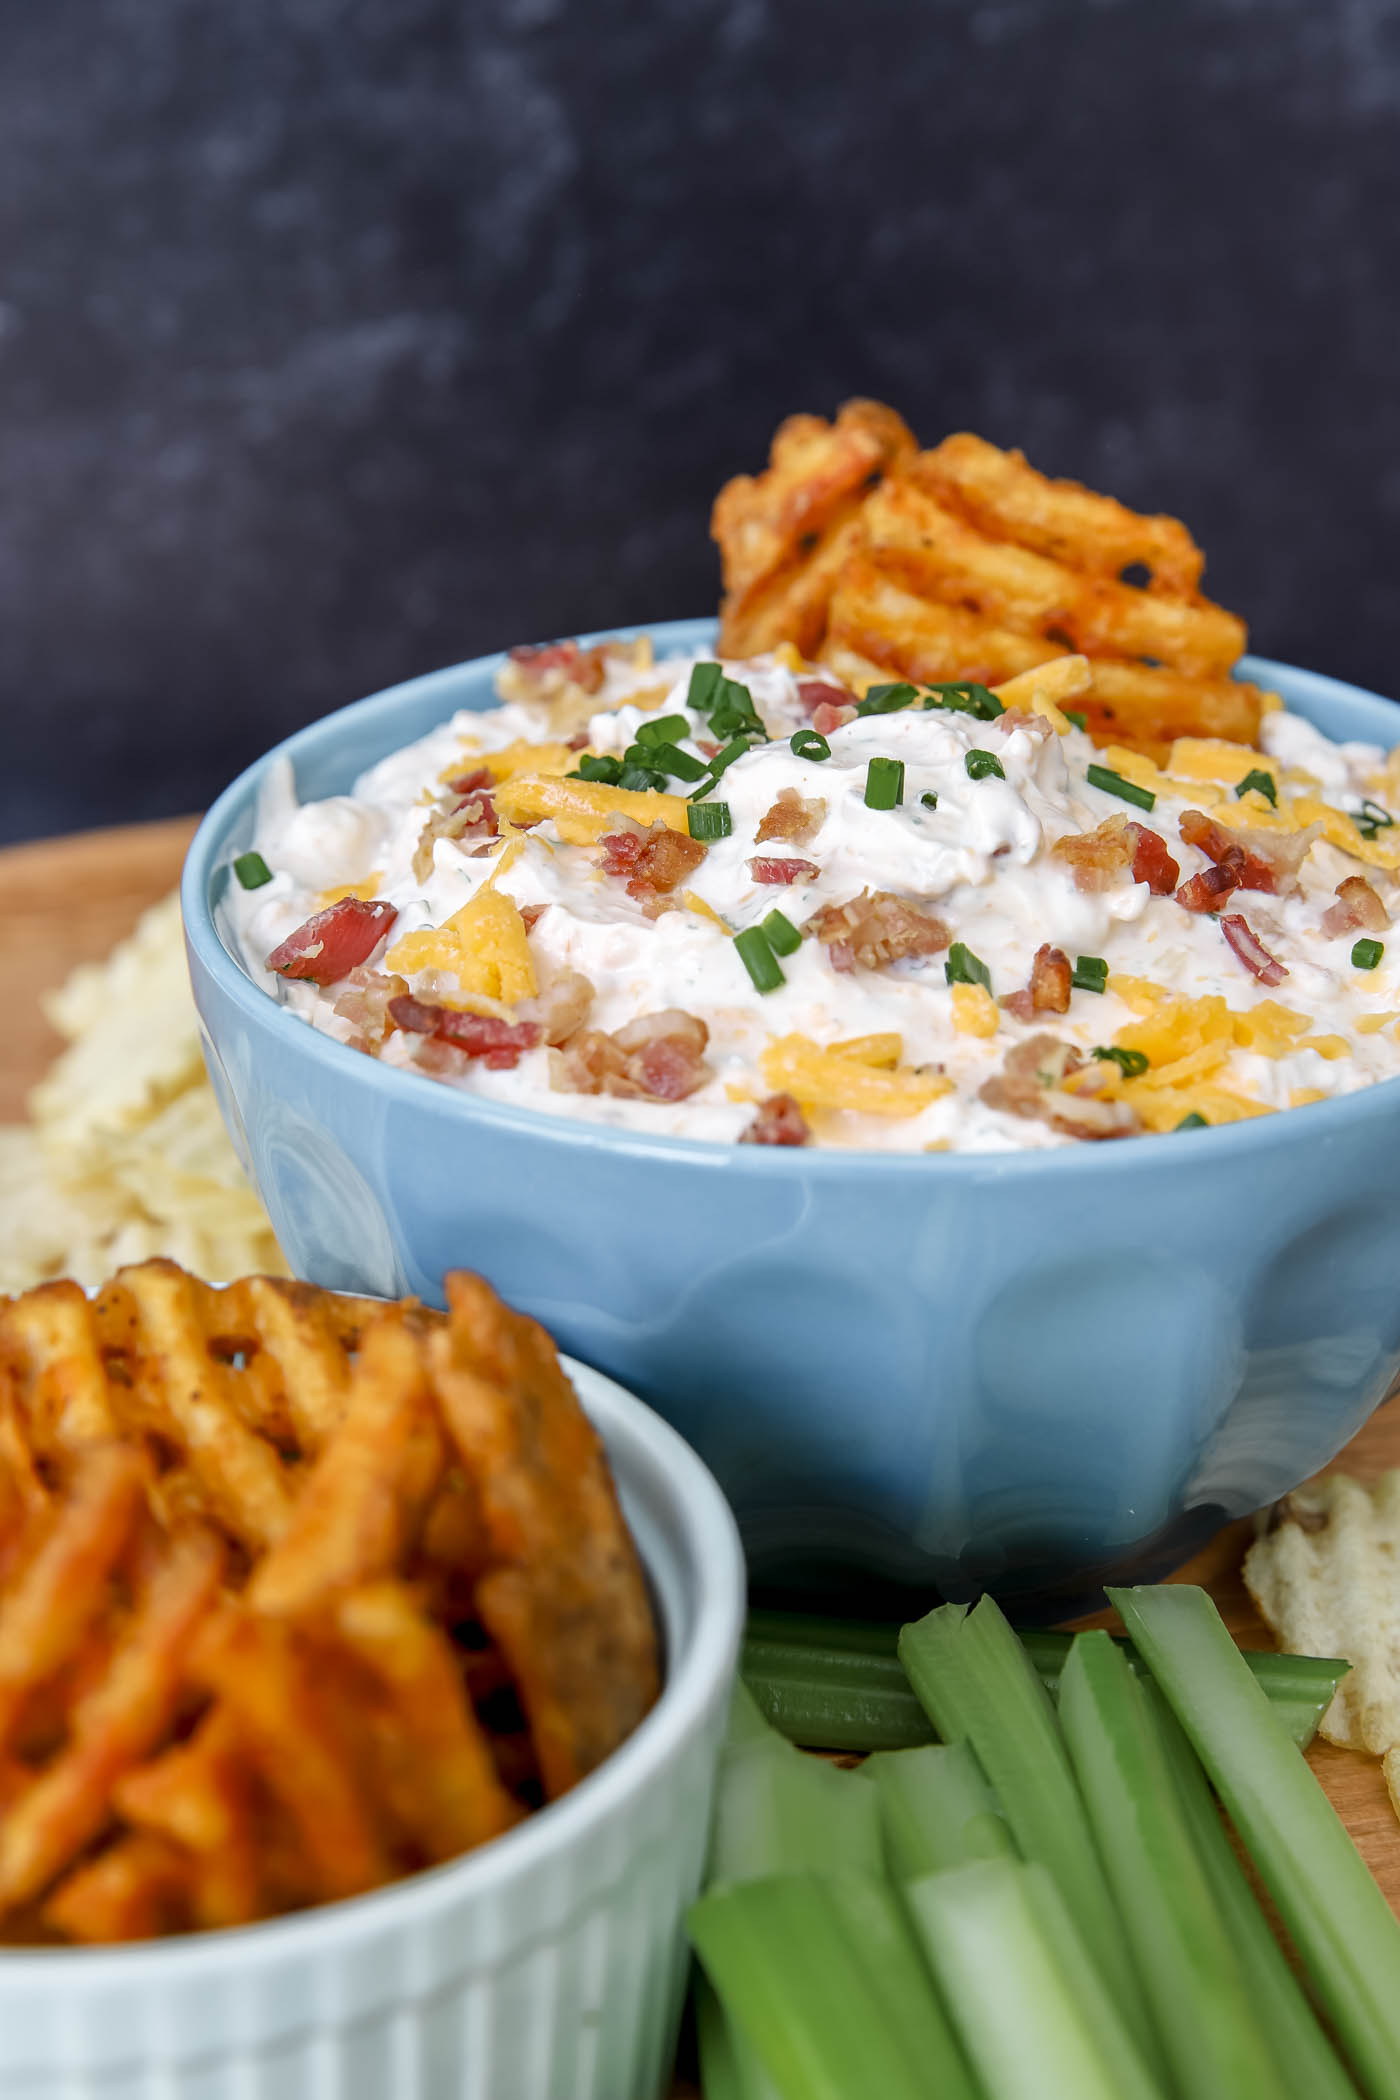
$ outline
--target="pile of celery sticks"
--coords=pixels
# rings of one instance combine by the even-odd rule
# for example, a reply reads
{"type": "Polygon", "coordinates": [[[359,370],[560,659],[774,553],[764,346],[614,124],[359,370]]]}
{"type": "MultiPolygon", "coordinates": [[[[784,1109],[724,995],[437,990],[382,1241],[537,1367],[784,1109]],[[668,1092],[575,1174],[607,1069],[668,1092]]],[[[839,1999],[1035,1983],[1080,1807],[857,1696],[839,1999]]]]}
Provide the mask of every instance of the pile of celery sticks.
{"type": "Polygon", "coordinates": [[[702,1969],[696,2000],[704,2100],[1358,2100],[1400,2100],[1400,1926],[1300,1751],[1345,1664],[1242,1656],[1203,1590],[1169,1585],[1109,1591],[1133,1645],[1102,1632],[1018,1638],[993,1601],[940,1608],[899,1632],[897,1657],[835,1637],[829,1677],[865,1678],[856,1702],[836,1696],[848,1749],[897,1740],[850,1771],[802,1754],[787,1737],[814,1740],[823,1665],[771,1624],[752,1627],[744,1673],[783,1735],[741,1686],[721,1770],[709,1881],[688,1922],[702,1969]],[[1302,1982],[1266,1919],[1218,1810],[1216,1794],[1290,1938],[1302,1982]]]}

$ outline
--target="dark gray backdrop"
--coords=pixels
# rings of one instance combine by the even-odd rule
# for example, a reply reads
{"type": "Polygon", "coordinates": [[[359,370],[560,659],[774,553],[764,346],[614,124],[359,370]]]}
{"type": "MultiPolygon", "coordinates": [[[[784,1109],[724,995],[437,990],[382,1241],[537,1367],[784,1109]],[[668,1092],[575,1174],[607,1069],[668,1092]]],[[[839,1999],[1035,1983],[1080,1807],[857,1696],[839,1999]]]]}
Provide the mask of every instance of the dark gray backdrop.
{"type": "Polygon", "coordinates": [[[1400,0],[293,0],[0,0],[0,837],[196,807],[266,743],[317,713],[399,677],[516,640],[710,608],[716,592],[707,505],[725,475],[760,463],[776,418],[866,391],[891,399],[927,439],[968,426],[1140,504],[1183,513],[1210,550],[1208,582],[1269,652],[1399,692],[1400,0]]]}

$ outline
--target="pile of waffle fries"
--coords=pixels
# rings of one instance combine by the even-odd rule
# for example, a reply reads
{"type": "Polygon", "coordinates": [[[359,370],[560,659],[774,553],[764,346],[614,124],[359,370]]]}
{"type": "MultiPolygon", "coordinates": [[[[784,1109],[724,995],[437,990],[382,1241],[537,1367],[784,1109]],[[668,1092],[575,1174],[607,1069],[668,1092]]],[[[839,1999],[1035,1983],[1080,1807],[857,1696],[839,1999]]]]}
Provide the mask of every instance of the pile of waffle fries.
{"type": "Polygon", "coordinates": [[[122,1270],[94,1299],[66,1280],[0,1303],[0,1934],[11,1943],[106,1942],[238,1924],[361,1892],[480,1845],[585,1776],[635,1728],[658,1693],[656,1640],[642,1575],[601,1448],[544,1332],[465,1272],[447,1278],[447,1315],[258,1276],[215,1290],[164,1259],[122,1270]]]}
{"type": "Polygon", "coordinates": [[[893,677],[924,684],[965,679],[994,685],[1061,655],[1082,654],[1094,663],[1094,684],[1082,703],[1091,735],[1159,757],[1178,735],[1255,742],[1263,696],[1229,674],[1247,644],[1244,623],[1200,593],[1203,556],[1185,526],[1172,517],[1138,515],[1111,498],[1036,472],[1021,455],[964,432],[924,451],[893,409],[856,399],[831,422],[809,415],[792,416],[777,430],[767,471],[727,482],[713,506],[712,531],[721,551],[724,585],[719,648],[727,656],[744,657],[788,644],[809,660],[820,659],[856,690],[893,677]]]}

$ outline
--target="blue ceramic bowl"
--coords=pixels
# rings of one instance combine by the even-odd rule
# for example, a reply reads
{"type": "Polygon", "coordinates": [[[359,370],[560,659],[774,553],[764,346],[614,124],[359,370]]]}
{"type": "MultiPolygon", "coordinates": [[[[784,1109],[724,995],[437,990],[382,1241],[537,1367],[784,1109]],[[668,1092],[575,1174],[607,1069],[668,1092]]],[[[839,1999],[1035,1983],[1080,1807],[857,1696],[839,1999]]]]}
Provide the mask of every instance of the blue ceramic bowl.
{"type": "MultiPolygon", "coordinates": [[[[224,792],[199,829],[184,870],[184,924],[209,1068],[233,1137],[297,1273],[325,1285],[435,1299],[448,1267],[472,1265],[582,1357],[647,1397],[700,1450],[730,1495],[758,1579],[814,1594],[870,1577],[959,1597],[987,1587],[1026,1604],[1076,1600],[1104,1580],[1148,1579],[1182,1560],[1210,1530],[1286,1491],[1331,1458],[1383,1398],[1400,1364],[1400,1082],[1219,1130],[1017,1155],[886,1156],[649,1138],[485,1101],[366,1058],[317,1033],[255,986],[225,946],[214,919],[231,855],[249,844],[264,758],[224,792]]],[[[462,708],[491,705],[495,657],[417,679],[333,714],[284,742],[303,799],[347,791],[358,772],[462,708]]],[[[1243,667],[1335,737],[1393,741],[1400,719],[1379,697],[1288,667],[1254,660],[1243,667]]],[[[653,628],[662,652],[710,645],[711,622],[653,628]]]]}

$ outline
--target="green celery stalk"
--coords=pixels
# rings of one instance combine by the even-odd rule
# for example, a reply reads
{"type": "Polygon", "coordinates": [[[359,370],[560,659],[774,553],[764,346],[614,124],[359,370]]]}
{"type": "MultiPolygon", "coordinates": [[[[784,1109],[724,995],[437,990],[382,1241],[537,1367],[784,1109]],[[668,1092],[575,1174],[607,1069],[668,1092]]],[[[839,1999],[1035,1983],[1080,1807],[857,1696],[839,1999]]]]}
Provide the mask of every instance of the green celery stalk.
{"type": "Polygon", "coordinates": [[[706,1893],[687,1914],[689,1935],[737,2038],[749,2048],[783,2100],[979,2100],[896,1896],[884,1879],[866,1874],[793,1873],[738,1883],[706,1893]]]}
{"type": "Polygon", "coordinates": [[[1278,1725],[1206,1592],[1184,1584],[1110,1590],[1110,1595],[1217,1789],[1293,1940],[1321,2005],[1370,2100],[1400,2100],[1400,1926],[1308,1765],[1278,1725]]]}
{"type": "Polygon", "coordinates": [[[692,1986],[703,2100],[783,2100],[750,2049],[737,2039],[715,1992],[702,1972],[695,1975],[692,1986]]]}
{"type": "MultiPolygon", "coordinates": [[[[792,1741],[808,1747],[857,1752],[907,1748],[932,1741],[934,1732],[897,1659],[898,1627],[891,1623],[839,1620],[803,1614],[758,1610],[750,1612],[741,1661],[742,1676],[769,1722],[792,1741]]],[[[1348,1665],[1344,1661],[1256,1652],[1245,1656],[1299,1747],[1307,1747],[1348,1665]]],[[[1063,1631],[1032,1629],[1018,1635],[1053,1697],[1072,1635],[1063,1631]]],[[[1127,1642],[1121,1642],[1135,1671],[1146,1676],[1146,1667],[1127,1642]]]]}
{"type": "Polygon", "coordinates": [[[1259,1904],[1231,1844],[1202,1767],[1158,1685],[1150,1679],[1142,1686],[1217,1912],[1233,1946],[1265,2036],[1275,2060],[1280,2100],[1356,2100],[1355,2088],[1323,2032],[1295,1974],[1259,1904]]]}
{"type": "Polygon", "coordinates": [[[1276,2066],[1251,2004],[1243,1973],[1200,1863],[1142,1688],[1106,1632],[1087,1632],[1076,1638],[1063,1671],[1058,1717],[1167,2063],[1181,2100],[1278,2100],[1276,2066]]]}
{"type": "Polygon", "coordinates": [[[977,1861],[916,1880],[904,1890],[914,1925],[987,2100],[1162,2100],[1162,2093],[1046,1870],[1038,1864],[1001,1859],[977,1861]]]}
{"type": "Polygon", "coordinates": [[[877,1788],[887,1869],[896,1883],[905,1883],[929,1873],[979,1858],[1016,1856],[1016,1847],[999,1804],[976,1759],[964,1742],[873,1754],[861,1769],[877,1788]]]}
{"type": "Polygon", "coordinates": [[[1148,2060],[1155,2063],[1156,2044],[1139,1983],[1124,1946],[1122,1927],[1105,1879],[1054,1708],[1026,1653],[994,1601],[985,1596],[977,1606],[946,1605],[901,1631],[899,1653],[913,1687],[945,1741],[968,1741],[996,1794],[1022,1855],[1047,1867],[1089,1953],[1148,2060]]]}

